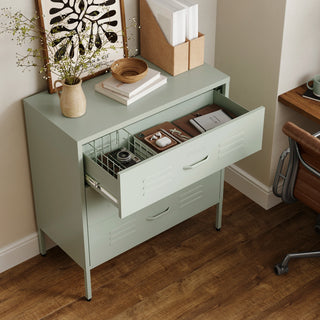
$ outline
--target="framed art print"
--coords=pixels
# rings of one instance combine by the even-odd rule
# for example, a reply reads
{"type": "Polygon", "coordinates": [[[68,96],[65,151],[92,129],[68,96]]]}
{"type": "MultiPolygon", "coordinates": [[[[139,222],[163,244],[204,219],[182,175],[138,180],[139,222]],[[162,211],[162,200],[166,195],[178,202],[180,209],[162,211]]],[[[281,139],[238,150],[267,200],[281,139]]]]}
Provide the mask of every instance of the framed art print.
{"type": "Polygon", "coordinates": [[[87,63],[81,65],[86,70],[81,75],[81,79],[85,80],[105,72],[115,60],[122,58],[127,56],[126,39],[126,29],[124,11],[124,0],[36,0],[37,2],[40,19],[41,29],[44,30],[44,39],[43,43],[46,59],[49,66],[47,70],[48,89],[50,93],[54,92],[53,84],[59,77],[60,59],[69,59],[76,64],[80,57],[89,57],[87,63]],[[95,53],[94,58],[90,59],[91,53],[95,53]]]}

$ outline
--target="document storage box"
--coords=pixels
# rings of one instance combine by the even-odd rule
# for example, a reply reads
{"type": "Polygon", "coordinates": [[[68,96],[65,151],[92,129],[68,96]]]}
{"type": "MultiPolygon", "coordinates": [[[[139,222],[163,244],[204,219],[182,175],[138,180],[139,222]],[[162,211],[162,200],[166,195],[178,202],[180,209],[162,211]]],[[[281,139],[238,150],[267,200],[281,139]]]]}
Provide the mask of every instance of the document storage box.
{"type": "Polygon", "coordinates": [[[188,65],[188,69],[191,69],[199,66],[203,64],[204,62],[204,54],[205,38],[204,34],[200,33],[198,33],[198,38],[192,39],[193,40],[188,40],[189,46],[189,54],[188,65]]]}
{"type": "Polygon", "coordinates": [[[158,66],[173,76],[180,74],[188,70],[203,64],[204,60],[204,42],[205,36],[200,33],[198,38],[192,40],[188,40],[185,42],[176,46],[171,46],[164,35],[146,0],[140,0],[140,23],[141,27],[140,32],[140,52],[141,56],[158,66]]]}

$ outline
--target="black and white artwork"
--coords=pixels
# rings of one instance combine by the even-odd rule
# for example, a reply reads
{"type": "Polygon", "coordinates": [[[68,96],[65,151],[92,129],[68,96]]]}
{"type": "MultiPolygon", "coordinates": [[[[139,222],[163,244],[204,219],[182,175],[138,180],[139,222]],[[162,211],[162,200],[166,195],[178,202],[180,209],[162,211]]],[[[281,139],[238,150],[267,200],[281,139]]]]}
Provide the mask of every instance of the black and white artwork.
{"type": "MultiPolygon", "coordinates": [[[[42,26],[50,36],[50,41],[47,36],[45,47],[48,61],[52,63],[68,57],[75,60],[80,56],[85,54],[90,57],[90,53],[102,48],[100,55],[93,58],[92,64],[99,62],[99,70],[88,72],[81,75],[83,80],[104,72],[110,66],[113,61],[122,58],[126,55],[125,45],[126,41],[125,36],[125,26],[123,0],[37,0],[42,26]]],[[[49,71],[48,77],[49,91],[53,93],[53,84],[59,77],[54,73],[49,71]]]]}

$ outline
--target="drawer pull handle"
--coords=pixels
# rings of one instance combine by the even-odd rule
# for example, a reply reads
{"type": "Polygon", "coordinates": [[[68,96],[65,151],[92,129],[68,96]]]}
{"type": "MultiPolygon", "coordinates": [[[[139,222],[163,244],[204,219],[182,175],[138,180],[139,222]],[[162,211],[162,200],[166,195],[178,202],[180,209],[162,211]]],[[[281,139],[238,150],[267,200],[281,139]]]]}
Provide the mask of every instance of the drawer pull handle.
{"type": "Polygon", "coordinates": [[[183,169],[186,170],[193,169],[199,166],[205,162],[209,159],[209,155],[208,155],[199,161],[195,163],[194,163],[191,165],[184,166],[183,169]]]}
{"type": "Polygon", "coordinates": [[[116,204],[118,205],[118,200],[111,194],[106,190],[96,181],[91,177],[89,175],[85,175],[85,179],[87,183],[99,193],[103,196],[108,198],[116,204]]]}
{"type": "Polygon", "coordinates": [[[163,211],[153,216],[147,217],[146,220],[149,221],[153,221],[168,213],[169,213],[169,211],[170,207],[167,208],[163,211]]]}

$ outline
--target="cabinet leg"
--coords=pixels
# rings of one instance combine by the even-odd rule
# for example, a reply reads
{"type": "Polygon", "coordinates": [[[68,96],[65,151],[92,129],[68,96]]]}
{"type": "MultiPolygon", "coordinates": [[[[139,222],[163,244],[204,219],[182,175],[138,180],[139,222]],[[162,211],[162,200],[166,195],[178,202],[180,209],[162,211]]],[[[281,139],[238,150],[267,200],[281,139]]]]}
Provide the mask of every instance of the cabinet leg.
{"type": "Polygon", "coordinates": [[[46,250],[45,235],[43,231],[39,228],[38,231],[38,236],[39,250],[41,255],[44,256],[46,255],[46,250]]]}
{"type": "Polygon", "coordinates": [[[220,187],[219,198],[219,202],[216,206],[216,230],[219,231],[220,231],[222,223],[222,212],[223,202],[224,184],[224,169],[220,170],[220,187]]]}
{"type": "Polygon", "coordinates": [[[216,205],[216,230],[219,231],[220,231],[222,223],[222,202],[221,202],[216,205]]]}
{"type": "Polygon", "coordinates": [[[84,271],[85,287],[85,294],[87,301],[90,301],[92,298],[91,280],[91,278],[90,269],[85,269],[84,271]]]}

